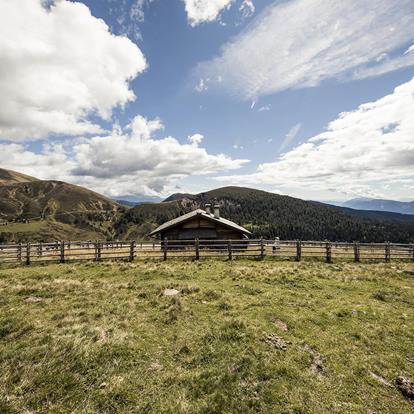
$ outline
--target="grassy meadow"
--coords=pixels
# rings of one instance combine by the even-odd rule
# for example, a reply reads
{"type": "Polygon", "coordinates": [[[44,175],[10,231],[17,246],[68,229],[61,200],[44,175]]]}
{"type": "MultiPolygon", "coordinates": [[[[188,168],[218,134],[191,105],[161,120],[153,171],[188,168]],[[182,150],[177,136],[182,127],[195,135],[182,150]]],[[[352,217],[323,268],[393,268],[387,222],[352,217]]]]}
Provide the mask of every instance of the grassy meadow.
{"type": "Polygon", "coordinates": [[[394,386],[397,375],[414,379],[414,263],[369,264],[277,261],[269,259],[258,261],[245,259],[232,261],[207,260],[198,262],[174,260],[163,262],[150,261],[52,264],[27,267],[0,267],[0,413],[203,413],[207,414],[254,413],[366,413],[414,413],[414,405],[394,386]],[[177,296],[165,296],[166,289],[177,289],[177,296]]]}

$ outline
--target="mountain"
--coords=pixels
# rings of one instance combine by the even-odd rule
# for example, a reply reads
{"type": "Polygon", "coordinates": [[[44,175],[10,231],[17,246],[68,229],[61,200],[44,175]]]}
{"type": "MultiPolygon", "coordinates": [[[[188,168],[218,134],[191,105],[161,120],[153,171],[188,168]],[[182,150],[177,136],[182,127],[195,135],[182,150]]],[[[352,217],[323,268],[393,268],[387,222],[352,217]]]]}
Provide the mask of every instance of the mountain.
{"type": "MultiPolygon", "coordinates": [[[[29,177],[31,181],[9,183],[11,179],[7,178],[7,184],[0,184],[0,241],[9,241],[32,240],[46,241],[60,239],[104,239],[113,237],[113,225],[124,208],[112,200],[104,196],[82,187],[59,181],[39,180],[29,177]]],[[[17,180],[21,179],[21,175],[13,175],[18,173],[11,172],[13,177],[17,180]]],[[[10,177],[6,174],[2,171],[2,177],[10,177]]]]}
{"type": "Polygon", "coordinates": [[[0,168],[0,185],[5,185],[18,183],[25,182],[29,182],[38,181],[38,179],[21,173],[10,170],[8,170],[0,168]]]}
{"type": "Polygon", "coordinates": [[[147,202],[161,202],[162,198],[155,196],[147,196],[149,195],[137,194],[139,195],[129,196],[119,196],[113,199],[120,204],[128,206],[133,206],[147,202]]]}
{"type": "Polygon", "coordinates": [[[190,199],[194,199],[198,196],[192,194],[186,193],[176,193],[169,196],[169,197],[164,200],[164,202],[177,201],[177,200],[190,199]]]}
{"type": "Polygon", "coordinates": [[[154,228],[164,222],[197,208],[203,208],[206,203],[220,203],[222,216],[234,221],[252,231],[254,237],[311,240],[351,241],[356,240],[371,242],[382,242],[386,240],[397,242],[414,242],[414,216],[395,215],[394,213],[371,212],[359,211],[312,202],[253,189],[238,187],[226,187],[198,194],[174,194],[161,203],[145,203],[130,209],[124,213],[115,225],[115,230],[120,238],[140,238],[146,235],[154,228]]]}
{"type": "Polygon", "coordinates": [[[130,201],[119,199],[114,199],[114,201],[121,205],[125,206],[126,207],[133,207],[142,203],[139,202],[136,202],[130,201]]]}
{"type": "Polygon", "coordinates": [[[403,214],[414,214],[414,201],[409,202],[405,202],[390,200],[379,199],[365,198],[356,198],[351,200],[350,200],[343,203],[342,206],[354,209],[362,210],[385,211],[403,214]]]}

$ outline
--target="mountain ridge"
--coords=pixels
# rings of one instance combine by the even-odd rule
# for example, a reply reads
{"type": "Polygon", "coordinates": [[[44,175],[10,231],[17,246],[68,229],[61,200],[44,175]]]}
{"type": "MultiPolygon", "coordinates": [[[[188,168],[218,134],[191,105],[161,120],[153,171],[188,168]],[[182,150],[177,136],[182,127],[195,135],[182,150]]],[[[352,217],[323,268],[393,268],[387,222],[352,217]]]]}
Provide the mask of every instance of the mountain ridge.
{"type": "Polygon", "coordinates": [[[38,181],[40,180],[36,178],[22,173],[11,170],[0,168],[0,185],[7,185],[25,182],[29,182],[38,181]]]}
{"type": "Polygon", "coordinates": [[[39,180],[33,177],[31,181],[22,181],[4,184],[0,184],[0,241],[20,241],[24,240],[47,241],[65,238],[102,239],[113,238],[112,224],[124,210],[122,206],[107,197],[86,188],[56,180],[39,180]]]}
{"type": "Polygon", "coordinates": [[[228,186],[197,194],[180,193],[171,195],[161,203],[144,204],[134,207],[126,212],[116,225],[118,234],[125,238],[143,236],[145,231],[148,233],[156,226],[196,208],[203,208],[206,203],[218,203],[221,207],[222,216],[234,221],[253,232],[253,237],[257,237],[311,240],[354,241],[352,240],[382,242],[386,240],[402,242],[409,242],[414,240],[414,216],[392,216],[379,212],[373,214],[369,212],[353,210],[315,202],[306,201],[285,195],[281,195],[244,187],[228,186]]]}

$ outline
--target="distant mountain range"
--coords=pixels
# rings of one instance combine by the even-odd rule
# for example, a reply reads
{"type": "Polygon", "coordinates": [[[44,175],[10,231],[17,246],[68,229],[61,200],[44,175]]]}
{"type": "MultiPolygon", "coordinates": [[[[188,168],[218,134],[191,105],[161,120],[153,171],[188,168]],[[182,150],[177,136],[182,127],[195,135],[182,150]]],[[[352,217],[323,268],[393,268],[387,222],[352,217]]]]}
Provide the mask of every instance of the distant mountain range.
{"type": "MultiPolygon", "coordinates": [[[[310,240],[353,241],[382,242],[387,240],[397,242],[414,242],[414,215],[403,214],[381,211],[367,211],[329,205],[242,187],[225,187],[198,194],[173,194],[162,202],[146,202],[127,208],[108,198],[85,188],[58,181],[48,180],[41,180],[9,170],[0,169],[0,242],[17,241],[83,240],[108,239],[138,240],[146,237],[157,226],[168,220],[175,218],[196,208],[204,208],[206,203],[219,204],[222,216],[234,221],[249,229],[255,237],[310,240]]],[[[123,201],[133,204],[141,201],[128,199],[123,201]]]]}
{"type": "Polygon", "coordinates": [[[363,198],[355,198],[340,204],[345,207],[361,210],[386,211],[403,214],[414,214],[414,201],[409,202],[405,202],[390,200],[381,199],[363,198]]]}
{"type": "Polygon", "coordinates": [[[143,203],[152,202],[161,202],[162,198],[155,196],[137,195],[135,196],[121,196],[114,198],[114,202],[115,201],[120,204],[128,207],[132,207],[143,203]]]}

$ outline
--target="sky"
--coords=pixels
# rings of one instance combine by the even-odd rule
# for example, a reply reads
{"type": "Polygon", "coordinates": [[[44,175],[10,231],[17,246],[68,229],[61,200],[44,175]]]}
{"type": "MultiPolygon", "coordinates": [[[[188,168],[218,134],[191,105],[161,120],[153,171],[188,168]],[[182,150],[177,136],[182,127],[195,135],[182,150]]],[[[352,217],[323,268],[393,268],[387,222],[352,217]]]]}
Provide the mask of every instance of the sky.
{"type": "Polygon", "coordinates": [[[196,193],[228,185],[245,186],[312,200],[343,200],[359,197],[369,197],[408,200],[414,200],[414,2],[409,0],[86,0],[0,0],[0,167],[12,169],[44,179],[60,180],[84,186],[114,198],[164,197],[176,192],[196,193]]]}

